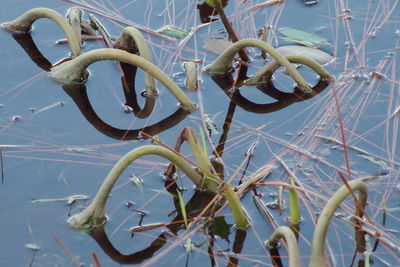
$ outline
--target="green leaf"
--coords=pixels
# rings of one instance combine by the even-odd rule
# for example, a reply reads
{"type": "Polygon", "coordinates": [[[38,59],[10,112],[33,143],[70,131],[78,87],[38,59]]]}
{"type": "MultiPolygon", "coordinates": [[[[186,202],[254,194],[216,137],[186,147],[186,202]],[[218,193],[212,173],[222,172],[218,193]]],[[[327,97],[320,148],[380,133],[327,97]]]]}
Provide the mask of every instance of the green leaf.
{"type": "Polygon", "coordinates": [[[179,201],[181,211],[182,215],[186,228],[188,227],[188,223],[186,209],[184,201],[178,189],[177,192],[177,193],[179,201]]]}
{"type": "Polygon", "coordinates": [[[315,48],[326,45],[330,45],[330,43],[325,39],[319,37],[313,34],[309,33],[299,30],[288,27],[281,27],[283,28],[279,28],[279,31],[286,37],[281,37],[285,40],[292,42],[298,43],[306,46],[315,48]]]}
{"type": "Polygon", "coordinates": [[[181,38],[185,38],[189,33],[174,26],[170,25],[167,25],[157,30],[157,32],[165,35],[171,37],[181,38]]]}
{"type": "Polygon", "coordinates": [[[57,107],[61,107],[65,105],[64,102],[60,101],[55,103],[54,103],[39,110],[34,112],[33,114],[35,115],[47,110],[57,107]]]}
{"type": "Polygon", "coordinates": [[[134,175],[133,175],[128,179],[131,181],[136,185],[141,192],[143,192],[143,180],[140,178],[134,175]]]}
{"type": "Polygon", "coordinates": [[[391,168],[384,162],[380,160],[377,160],[371,156],[361,155],[358,156],[368,160],[373,163],[377,165],[378,165],[384,169],[390,170],[393,168],[391,168]]]}
{"type": "Polygon", "coordinates": [[[69,206],[77,200],[85,200],[89,198],[88,196],[84,195],[74,195],[72,196],[71,196],[63,198],[53,198],[41,199],[37,199],[30,201],[33,203],[53,202],[62,201],[66,201],[69,206]]]}

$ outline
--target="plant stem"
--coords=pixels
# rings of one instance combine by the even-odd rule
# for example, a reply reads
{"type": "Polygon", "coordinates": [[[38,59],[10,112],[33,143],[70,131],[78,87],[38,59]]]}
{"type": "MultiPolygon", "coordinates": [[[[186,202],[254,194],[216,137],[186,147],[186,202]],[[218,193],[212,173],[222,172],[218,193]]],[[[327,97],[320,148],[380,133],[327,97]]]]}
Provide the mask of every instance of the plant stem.
{"type": "MultiPolygon", "coordinates": [[[[307,66],[313,70],[319,75],[321,79],[329,80],[333,79],[329,72],[316,61],[307,57],[303,56],[292,55],[284,57],[291,63],[303,64],[307,66]]],[[[278,61],[274,60],[262,68],[245,82],[246,85],[255,85],[261,82],[262,78],[266,77],[268,78],[281,66],[278,61]]]]}
{"type": "Polygon", "coordinates": [[[131,151],[126,154],[116,163],[108,174],[93,200],[87,208],[82,212],[71,217],[68,221],[73,228],[79,229],[83,229],[100,226],[106,222],[105,209],[106,202],[113,187],[124,170],[133,162],[141,156],[152,154],[158,155],[169,160],[184,172],[199,189],[203,183],[203,177],[187,164],[175,153],[161,146],[153,145],[145,145],[131,151]]]}
{"type": "MultiPolygon", "coordinates": [[[[114,47],[118,49],[124,50],[131,53],[134,51],[138,52],[140,56],[151,62],[151,55],[148,48],[147,44],[143,36],[140,31],[135,28],[130,26],[123,29],[123,30],[114,47]]],[[[153,97],[157,94],[156,89],[154,77],[147,72],[145,72],[145,85],[147,96],[153,97]]]]}
{"type": "MultiPolygon", "coordinates": [[[[288,189],[289,195],[289,202],[290,216],[289,221],[292,226],[296,226],[299,224],[300,220],[300,215],[299,202],[298,195],[295,189],[291,188],[288,189]]],[[[295,186],[296,184],[292,178],[291,181],[291,185],[295,186]]]]}
{"type": "Polygon", "coordinates": [[[290,228],[286,226],[281,226],[275,230],[268,241],[267,240],[267,245],[271,247],[276,247],[280,238],[284,239],[288,246],[289,267],[296,267],[301,266],[301,262],[300,257],[296,236],[290,228]]]}
{"type": "Polygon", "coordinates": [[[247,216],[241,204],[240,199],[237,193],[235,192],[230,184],[224,184],[223,191],[224,189],[224,195],[228,202],[233,215],[236,223],[236,226],[240,229],[244,229],[248,227],[249,223],[247,216]]]}
{"type": "Polygon", "coordinates": [[[64,84],[78,84],[84,82],[88,75],[86,68],[91,64],[98,61],[107,60],[116,60],[139,67],[151,75],[162,83],[177,99],[182,105],[184,107],[190,111],[196,110],[197,106],[191,102],[191,101],[175,82],[174,82],[159,68],[147,60],[139,56],[118,49],[105,48],[99,49],[88,52],[74,59],[61,64],[51,69],[50,77],[56,82],[64,84]]]}
{"type": "Polygon", "coordinates": [[[9,22],[3,23],[2,26],[9,30],[13,31],[26,33],[30,31],[33,23],[37,20],[41,18],[47,18],[57,23],[63,31],[68,41],[71,50],[72,58],[79,56],[81,49],[80,39],[79,41],[73,29],[64,18],[64,17],[55,11],[51,9],[47,8],[35,8],[28,11],[19,17],[9,22]]]}
{"type": "MultiPolygon", "coordinates": [[[[347,188],[346,185],[342,185],[329,200],[322,211],[320,215],[314,232],[312,244],[312,251],[310,263],[310,267],[326,266],[324,247],[325,243],[326,236],[329,224],[332,218],[334,213],[347,196],[351,194],[347,188]]],[[[360,180],[355,180],[347,182],[352,191],[359,191],[359,195],[358,198],[359,206],[356,206],[355,214],[362,217],[363,211],[366,205],[368,195],[366,185],[360,180]]]]}
{"type": "MultiPolygon", "coordinates": [[[[216,8],[220,16],[221,20],[225,27],[232,42],[235,43],[239,41],[239,39],[236,34],[225,13],[220,1],[218,0],[214,1],[216,2],[215,8],[216,8]]],[[[250,61],[250,60],[247,54],[243,48],[242,48],[240,49],[239,49],[238,53],[241,59],[246,62],[250,61]]]]}
{"type": "Polygon", "coordinates": [[[73,7],[69,9],[67,15],[67,19],[73,30],[76,36],[76,39],[82,43],[81,36],[81,31],[82,31],[81,27],[82,15],[82,10],[79,8],[73,7]]]}
{"type": "Polygon", "coordinates": [[[206,67],[206,71],[213,73],[218,73],[222,74],[227,73],[232,69],[232,61],[235,55],[241,48],[246,47],[256,47],[266,52],[278,61],[281,66],[285,67],[290,76],[297,82],[299,88],[308,92],[312,89],[310,87],[304,79],[294,67],[290,63],[290,62],[271,46],[263,41],[252,38],[241,40],[233,44],[228,48],[212,63],[206,67]]]}

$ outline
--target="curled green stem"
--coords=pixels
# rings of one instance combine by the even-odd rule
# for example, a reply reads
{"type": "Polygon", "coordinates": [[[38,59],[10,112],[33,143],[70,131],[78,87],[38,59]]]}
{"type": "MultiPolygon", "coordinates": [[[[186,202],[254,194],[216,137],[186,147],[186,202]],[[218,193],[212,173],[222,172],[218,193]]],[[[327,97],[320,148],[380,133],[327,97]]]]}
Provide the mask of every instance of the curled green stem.
{"type": "MultiPolygon", "coordinates": [[[[310,267],[326,266],[326,259],[324,249],[325,241],[329,224],[336,210],[348,195],[352,194],[345,185],[341,186],[329,200],[322,211],[320,215],[314,232],[312,244],[312,253],[310,263],[310,267]]],[[[355,180],[347,182],[352,191],[359,191],[358,202],[355,213],[358,216],[362,216],[365,207],[367,202],[367,189],[365,184],[360,180],[355,180]]]]}
{"type": "Polygon", "coordinates": [[[272,56],[280,65],[284,67],[289,74],[296,82],[299,88],[307,92],[311,90],[310,86],[307,83],[304,79],[295,68],[291,65],[289,61],[271,46],[263,41],[251,38],[247,39],[243,39],[233,44],[222,53],[213,63],[206,67],[206,71],[213,73],[217,73],[221,74],[228,73],[232,68],[232,61],[235,55],[241,48],[248,47],[256,47],[266,52],[272,56]]]}
{"type": "Polygon", "coordinates": [[[152,154],[158,155],[169,160],[185,173],[197,187],[201,187],[203,183],[203,177],[183,161],[181,157],[175,153],[161,146],[153,145],[146,145],[130,151],[126,154],[116,163],[108,174],[93,200],[87,208],[82,212],[71,217],[68,221],[71,226],[76,229],[84,229],[101,226],[106,222],[105,209],[106,202],[111,191],[123,171],[134,161],[142,156],[152,154]]]}
{"type": "MultiPolygon", "coordinates": [[[[307,66],[313,70],[319,75],[322,80],[328,80],[333,79],[329,72],[316,61],[304,56],[292,55],[284,57],[291,63],[303,64],[307,66]]],[[[274,60],[262,68],[245,82],[246,85],[255,85],[261,82],[264,77],[269,77],[281,66],[278,61],[274,60]]]]}
{"type": "Polygon", "coordinates": [[[88,52],[78,57],[54,67],[51,71],[50,76],[56,82],[64,84],[78,84],[84,82],[88,76],[87,67],[93,63],[104,60],[116,60],[139,67],[144,71],[148,73],[161,82],[177,99],[182,105],[182,106],[190,111],[194,111],[197,108],[175,82],[174,82],[159,68],[144,58],[140,56],[129,53],[118,49],[104,48],[103,49],[99,49],[88,52]]]}
{"type": "MultiPolygon", "coordinates": [[[[115,48],[124,50],[130,52],[137,51],[140,56],[151,62],[151,55],[148,48],[147,44],[143,36],[140,31],[135,28],[130,26],[123,29],[121,34],[114,46],[115,48]]],[[[150,73],[146,72],[145,74],[145,85],[147,96],[154,97],[156,94],[156,89],[154,77],[150,73]]]]}
{"type": "Polygon", "coordinates": [[[57,23],[63,31],[68,41],[69,47],[70,45],[71,53],[73,58],[79,56],[81,49],[81,44],[72,28],[64,18],[64,17],[57,12],[51,9],[47,8],[35,8],[28,11],[19,17],[9,22],[3,23],[2,26],[9,30],[19,32],[26,33],[30,31],[33,23],[37,20],[41,18],[47,18],[57,23]]]}
{"type": "Polygon", "coordinates": [[[269,240],[267,241],[267,245],[271,247],[276,247],[278,243],[278,242],[281,238],[284,239],[288,247],[289,266],[292,267],[296,267],[301,266],[301,262],[300,257],[296,236],[290,228],[286,226],[282,226],[278,228],[277,228],[271,236],[269,240]]]}

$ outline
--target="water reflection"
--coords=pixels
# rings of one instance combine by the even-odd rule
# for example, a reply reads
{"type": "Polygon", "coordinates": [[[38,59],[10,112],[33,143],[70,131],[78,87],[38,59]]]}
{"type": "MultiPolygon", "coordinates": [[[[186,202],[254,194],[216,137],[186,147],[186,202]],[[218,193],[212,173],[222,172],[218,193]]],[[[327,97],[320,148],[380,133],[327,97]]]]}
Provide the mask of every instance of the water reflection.
{"type": "Polygon", "coordinates": [[[29,32],[27,33],[13,33],[12,36],[23,49],[35,64],[42,69],[47,72],[49,72],[52,66],[52,65],[43,55],[37,47],[32,38],[31,34],[29,32]]]}
{"type": "Polygon", "coordinates": [[[303,101],[312,98],[324,90],[329,85],[329,81],[321,80],[312,88],[312,93],[305,93],[301,90],[295,87],[293,93],[289,93],[283,92],[277,89],[271,79],[269,79],[263,83],[259,84],[256,88],[265,94],[277,100],[276,102],[262,104],[256,103],[248,99],[241,95],[240,91],[237,87],[232,88],[234,81],[232,74],[219,74],[211,76],[214,81],[224,92],[231,100],[235,104],[247,111],[260,114],[266,114],[280,110],[294,103],[303,101]]]}
{"type": "MultiPolygon", "coordinates": [[[[150,258],[168,242],[168,236],[166,232],[170,234],[177,234],[179,230],[184,229],[185,225],[181,211],[179,200],[176,196],[176,192],[177,188],[176,183],[171,184],[167,183],[165,188],[173,195],[173,200],[177,215],[172,219],[171,223],[166,225],[166,230],[153,240],[149,246],[139,251],[127,255],[123,254],[117,250],[109,239],[103,227],[96,228],[89,231],[89,235],[96,241],[101,249],[114,261],[121,264],[139,264],[150,258]]],[[[188,220],[195,218],[203,209],[215,196],[212,192],[200,191],[197,190],[191,199],[186,205],[185,207],[187,214],[188,220]]]]}
{"type": "Polygon", "coordinates": [[[158,122],[152,125],[137,129],[118,129],[106,123],[97,115],[89,101],[85,85],[82,84],[78,85],[65,85],[62,87],[66,93],[70,96],[89,123],[101,133],[111,138],[119,140],[133,140],[146,139],[139,133],[144,132],[152,136],[173,127],[183,120],[190,112],[183,108],[178,108],[173,114],[158,122]]]}

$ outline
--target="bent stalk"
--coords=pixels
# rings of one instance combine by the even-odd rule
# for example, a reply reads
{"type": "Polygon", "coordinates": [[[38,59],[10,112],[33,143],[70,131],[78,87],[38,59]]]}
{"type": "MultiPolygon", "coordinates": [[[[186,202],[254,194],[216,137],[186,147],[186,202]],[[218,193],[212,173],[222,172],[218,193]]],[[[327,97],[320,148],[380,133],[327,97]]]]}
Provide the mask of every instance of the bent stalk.
{"type": "Polygon", "coordinates": [[[271,46],[263,41],[251,38],[241,40],[233,44],[222,53],[213,63],[206,67],[206,71],[211,73],[215,73],[224,74],[229,72],[232,68],[232,61],[235,55],[241,48],[248,47],[256,47],[266,52],[278,61],[280,65],[284,67],[289,74],[296,82],[299,88],[305,91],[309,91],[312,89],[310,87],[304,79],[295,68],[291,65],[289,61],[271,46]]]}
{"type": "Polygon", "coordinates": [[[33,23],[37,20],[41,18],[47,18],[53,21],[58,24],[63,31],[68,41],[69,47],[70,45],[71,53],[73,58],[79,56],[81,49],[80,39],[79,41],[73,29],[64,18],[64,17],[57,12],[51,9],[47,8],[35,8],[28,11],[19,17],[9,22],[3,23],[2,26],[9,30],[13,31],[26,33],[30,31],[33,23]]]}
{"type": "MultiPolygon", "coordinates": [[[[312,251],[310,263],[310,267],[326,266],[324,247],[325,243],[326,236],[329,224],[332,218],[334,213],[347,196],[351,194],[346,186],[347,185],[342,185],[329,200],[322,211],[320,215],[314,232],[312,244],[312,251]]],[[[358,201],[360,206],[356,206],[355,215],[362,217],[363,211],[366,205],[367,199],[367,189],[365,184],[360,180],[355,180],[347,182],[352,191],[359,191],[358,201]]]]}
{"type": "Polygon", "coordinates": [[[300,257],[296,236],[290,228],[286,226],[282,226],[278,228],[277,228],[271,236],[269,240],[267,241],[267,245],[271,247],[276,247],[278,244],[278,242],[281,238],[284,239],[287,244],[288,248],[289,266],[290,267],[296,267],[301,266],[301,262],[300,257]]]}
{"type": "MultiPolygon", "coordinates": [[[[129,52],[137,51],[140,56],[151,62],[151,56],[146,42],[143,36],[140,31],[135,28],[130,26],[123,29],[121,34],[114,46],[116,49],[120,49],[129,52]]],[[[156,89],[154,77],[147,72],[145,72],[145,85],[147,96],[154,97],[156,94],[156,89]]]]}
{"type": "MultiPolygon", "coordinates": [[[[316,61],[312,59],[302,56],[293,55],[284,57],[291,63],[295,63],[305,65],[315,71],[319,75],[322,80],[331,80],[332,77],[329,72],[316,61]]],[[[270,77],[281,65],[278,61],[274,60],[262,68],[245,82],[246,85],[255,85],[261,82],[262,78],[266,77],[270,77]]]]}
{"type": "Polygon", "coordinates": [[[175,82],[174,82],[159,68],[147,60],[139,56],[121,50],[108,48],[102,48],[104,49],[99,49],[88,52],[70,61],[61,64],[51,69],[50,76],[56,82],[64,84],[78,84],[84,82],[88,76],[87,67],[95,62],[105,60],[116,60],[139,67],[151,75],[162,83],[177,99],[182,105],[182,106],[190,111],[196,110],[197,106],[191,102],[191,101],[175,82]]]}
{"type": "Polygon", "coordinates": [[[116,182],[124,170],[134,161],[142,156],[152,154],[158,155],[169,160],[184,172],[199,189],[204,184],[202,176],[187,164],[175,153],[163,147],[155,145],[146,145],[135,149],[126,154],[116,163],[108,174],[93,200],[87,208],[82,212],[71,217],[68,221],[71,226],[76,229],[83,229],[101,226],[106,222],[105,209],[106,202],[111,191],[116,182]]]}

